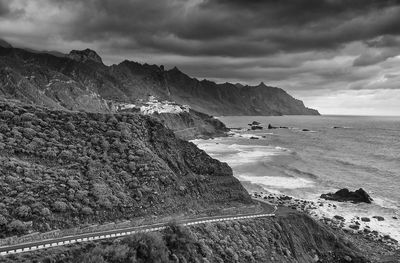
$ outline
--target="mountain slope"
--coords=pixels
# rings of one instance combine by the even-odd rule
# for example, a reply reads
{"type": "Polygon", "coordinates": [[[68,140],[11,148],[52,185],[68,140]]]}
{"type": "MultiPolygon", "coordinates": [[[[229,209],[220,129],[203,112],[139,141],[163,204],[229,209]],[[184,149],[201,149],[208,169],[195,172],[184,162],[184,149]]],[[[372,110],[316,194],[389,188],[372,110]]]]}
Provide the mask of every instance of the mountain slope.
{"type": "Polygon", "coordinates": [[[187,213],[191,214],[238,204],[249,204],[252,200],[237,179],[233,177],[232,171],[228,165],[213,159],[192,143],[176,138],[173,133],[152,117],[126,113],[120,114],[76,113],[50,110],[40,107],[0,101],[0,237],[24,233],[28,231],[44,231],[67,228],[88,223],[98,223],[149,216],[187,213]]]}
{"type": "Polygon", "coordinates": [[[195,110],[213,115],[281,115],[304,114],[317,115],[317,111],[306,108],[302,102],[295,99],[281,89],[267,86],[263,84],[256,86],[244,86],[230,83],[220,84],[206,80],[200,81],[183,73],[176,68],[166,71],[163,66],[140,64],[135,62],[125,61],[117,65],[107,66],[103,64],[101,59],[93,50],[73,51],[64,57],[55,56],[45,53],[33,53],[26,50],[0,47],[0,68],[2,72],[0,82],[0,96],[17,99],[27,102],[46,106],[76,110],[96,111],[103,112],[111,111],[109,103],[136,103],[147,100],[148,96],[152,95],[165,100],[171,100],[181,104],[186,104],[195,110]]]}

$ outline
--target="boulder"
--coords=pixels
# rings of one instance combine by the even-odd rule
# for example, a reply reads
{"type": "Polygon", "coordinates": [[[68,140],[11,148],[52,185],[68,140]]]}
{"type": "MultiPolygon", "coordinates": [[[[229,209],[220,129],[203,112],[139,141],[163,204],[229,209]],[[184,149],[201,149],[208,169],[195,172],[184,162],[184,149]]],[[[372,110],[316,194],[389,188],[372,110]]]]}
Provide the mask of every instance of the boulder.
{"type": "Polygon", "coordinates": [[[264,128],[262,126],[256,125],[252,125],[251,128],[253,130],[261,130],[264,128]]]}
{"type": "Polygon", "coordinates": [[[341,221],[345,221],[345,218],[341,216],[337,215],[335,215],[334,218],[341,221]]]}
{"type": "Polygon", "coordinates": [[[272,126],[270,123],[268,126],[268,129],[277,129],[279,127],[272,126]]]}
{"type": "Polygon", "coordinates": [[[373,218],[379,221],[384,221],[384,218],[381,216],[373,216],[373,218]]]}
{"type": "Polygon", "coordinates": [[[340,190],[335,193],[322,194],[320,197],[327,200],[331,200],[340,202],[344,202],[349,201],[355,203],[365,202],[366,203],[370,203],[374,200],[361,188],[353,192],[345,188],[340,190]]]}

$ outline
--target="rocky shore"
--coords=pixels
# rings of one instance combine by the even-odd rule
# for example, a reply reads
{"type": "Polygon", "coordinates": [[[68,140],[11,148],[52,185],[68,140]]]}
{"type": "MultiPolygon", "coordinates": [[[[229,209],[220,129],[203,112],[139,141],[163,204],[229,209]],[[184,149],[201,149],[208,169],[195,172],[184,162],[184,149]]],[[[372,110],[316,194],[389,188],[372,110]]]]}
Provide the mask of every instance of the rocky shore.
{"type": "MultiPolygon", "coordinates": [[[[290,196],[270,193],[261,191],[252,193],[253,197],[265,200],[273,204],[290,208],[297,211],[306,213],[317,220],[328,226],[340,235],[345,237],[349,241],[354,243],[360,250],[365,251],[372,262],[400,262],[400,246],[398,240],[394,239],[390,235],[384,234],[372,229],[371,225],[377,222],[385,220],[384,217],[377,215],[369,217],[363,217],[357,216],[347,220],[343,215],[332,213],[325,213],[327,207],[331,211],[337,211],[337,203],[320,199],[316,201],[311,201],[299,199],[290,196]]],[[[392,219],[398,219],[394,215],[392,219]]]]}

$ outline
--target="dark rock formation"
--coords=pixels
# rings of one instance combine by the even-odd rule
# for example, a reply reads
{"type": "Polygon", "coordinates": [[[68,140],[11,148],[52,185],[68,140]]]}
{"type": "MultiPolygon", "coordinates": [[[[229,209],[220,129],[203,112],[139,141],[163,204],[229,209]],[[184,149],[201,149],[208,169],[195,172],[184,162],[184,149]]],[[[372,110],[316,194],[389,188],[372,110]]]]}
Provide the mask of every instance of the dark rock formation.
{"type": "Polygon", "coordinates": [[[67,57],[71,59],[75,60],[79,62],[93,61],[99,63],[103,63],[101,58],[95,51],[88,49],[84,49],[86,50],[73,50],[69,53],[67,57]]]}
{"type": "Polygon", "coordinates": [[[0,39],[0,47],[5,48],[12,48],[12,45],[5,41],[6,40],[0,39]]]}
{"type": "Polygon", "coordinates": [[[340,190],[335,193],[322,194],[320,197],[327,200],[330,200],[342,202],[349,201],[355,203],[365,202],[366,203],[371,203],[373,199],[361,188],[353,192],[349,191],[349,190],[345,188],[340,190]]]}
{"type": "Polygon", "coordinates": [[[251,128],[251,130],[261,130],[264,128],[262,126],[256,125],[252,125],[251,128]]]}
{"type": "Polygon", "coordinates": [[[184,112],[177,114],[171,113],[167,113],[155,114],[152,116],[160,120],[161,120],[164,125],[174,131],[175,135],[179,138],[189,140],[197,138],[202,138],[204,139],[214,137],[221,137],[226,136],[226,134],[229,130],[224,123],[213,117],[206,114],[191,110],[188,112],[184,112]]]}
{"type": "Polygon", "coordinates": [[[250,125],[249,123],[250,126],[255,125],[259,125],[262,123],[255,121],[253,121],[250,125]]]}
{"type": "Polygon", "coordinates": [[[270,123],[268,126],[268,129],[277,129],[279,127],[272,126],[270,123]]]}

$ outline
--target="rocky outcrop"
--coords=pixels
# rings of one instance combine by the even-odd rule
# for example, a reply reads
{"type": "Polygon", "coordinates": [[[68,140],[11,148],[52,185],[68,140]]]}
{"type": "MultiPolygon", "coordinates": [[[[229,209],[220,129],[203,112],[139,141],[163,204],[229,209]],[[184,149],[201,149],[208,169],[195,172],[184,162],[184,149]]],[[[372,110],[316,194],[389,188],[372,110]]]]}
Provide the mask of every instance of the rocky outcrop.
{"type": "Polygon", "coordinates": [[[93,61],[97,63],[103,63],[101,58],[95,51],[88,49],[84,49],[86,50],[73,50],[66,56],[69,58],[75,60],[79,62],[93,61]]]}
{"type": "Polygon", "coordinates": [[[348,190],[349,189],[344,188],[334,193],[322,194],[320,197],[327,200],[330,200],[342,202],[350,201],[348,202],[358,203],[362,202],[369,203],[370,203],[374,200],[361,188],[353,192],[348,190]]]}
{"type": "Polygon", "coordinates": [[[197,139],[206,139],[214,137],[221,137],[226,136],[226,134],[229,130],[222,122],[215,118],[206,114],[205,114],[191,110],[188,112],[183,112],[178,114],[166,113],[156,114],[152,116],[160,120],[166,127],[170,128],[174,132],[176,136],[182,139],[188,140],[197,139]]]}
{"type": "Polygon", "coordinates": [[[5,41],[6,40],[0,39],[0,47],[5,48],[12,48],[12,45],[5,41]]]}

